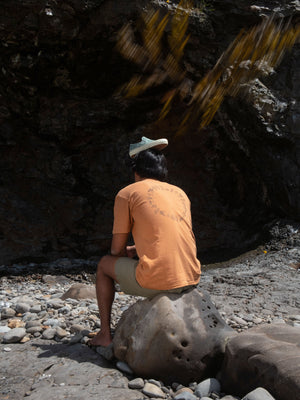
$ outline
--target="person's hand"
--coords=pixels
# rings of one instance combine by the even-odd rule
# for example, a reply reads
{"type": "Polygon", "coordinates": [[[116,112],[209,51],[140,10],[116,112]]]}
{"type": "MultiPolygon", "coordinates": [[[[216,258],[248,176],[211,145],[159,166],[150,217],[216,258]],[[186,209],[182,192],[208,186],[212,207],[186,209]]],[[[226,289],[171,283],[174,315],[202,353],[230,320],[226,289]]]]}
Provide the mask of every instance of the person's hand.
{"type": "Polygon", "coordinates": [[[136,256],[137,254],[135,245],[131,245],[133,246],[127,246],[126,249],[127,257],[132,258],[136,256]]]}

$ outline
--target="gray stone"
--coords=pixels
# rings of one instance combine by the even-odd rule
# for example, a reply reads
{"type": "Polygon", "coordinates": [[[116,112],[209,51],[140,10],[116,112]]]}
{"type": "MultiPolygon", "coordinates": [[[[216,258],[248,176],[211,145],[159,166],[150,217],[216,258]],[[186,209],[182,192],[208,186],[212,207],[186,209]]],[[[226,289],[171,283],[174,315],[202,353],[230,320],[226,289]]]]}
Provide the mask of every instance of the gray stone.
{"type": "Polygon", "coordinates": [[[42,325],[41,320],[35,320],[31,321],[28,321],[25,326],[26,329],[33,327],[40,326],[42,325]]]}
{"type": "Polygon", "coordinates": [[[261,387],[257,388],[242,398],[242,400],[275,400],[274,398],[268,391],[261,387]]]}
{"type": "Polygon", "coordinates": [[[172,392],[169,387],[162,385],[164,386],[161,386],[162,391],[167,394],[171,394],[172,392]]]}
{"type": "Polygon", "coordinates": [[[57,300],[55,299],[61,299],[59,298],[63,295],[63,291],[62,290],[60,291],[54,291],[56,292],[52,294],[50,298],[51,300],[53,299],[57,300]]]}
{"type": "Polygon", "coordinates": [[[293,321],[299,321],[300,323],[300,314],[296,314],[298,315],[289,315],[289,319],[293,321]]]}
{"type": "Polygon", "coordinates": [[[29,312],[28,312],[24,314],[23,313],[22,320],[25,322],[36,320],[37,316],[37,314],[33,314],[29,312]]]}
{"type": "Polygon", "coordinates": [[[71,307],[69,305],[65,305],[65,306],[59,309],[59,313],[62,314],[69,314],[71,310],[71,307]]]}
{"type": "Polygon", "coordinates": [[[41,326],[31,326],[33,327],[26,328],[26,332],[32,334],[34,334],[38,332],[42,332],[43,331],[43,327],[41,326]]]}
{"type": "Polygon", "coordinates": [[[93,304],[93,303],[89,305],[88,308],[89,310],[97,314],[98,316],[99,310],[98,306],[97,304],[93,304]]]}
{"type": "Polygon", "coordinates": [[[43,275],[42,280],[44,283],[51,284],[57,284],[55,283],[65,284],[69,283],[69,279],[67,277],[63,276],[47,275],[43,275]]]}
{"type": "Polygon", "coordinates": [[[30,309],[30,305],[26,303],[17,303],[15,306],[15,311],[18,313],[23,314],[29,312],[30,309]]]}
{"type": "Polygon", "coordinates": [[[232,320],[236,322],[236,323],[240,325],[245,326],[247,325],[247,322],[243,319],[238,316],[234,315],[232,318],[232,320]]]}
{"type": "Polygon", "coordinates": [[[146,382],[144,387],[141,392],[147,396],[154,398],[165,398],[166,396],[164,392],[156,385],[148,382],[146,382]]]}
{"type": "Polygon", "coordinates": [[[141,378],[137,378],[135,379],[134,379],[128,382],[128,387],[131,389],[142,389],[144,386],[144,380],[141,378]]]}
{"type": "Polygon", "coordinates": [[[67,297],[69,298],[65,299],[66,302],[73,307],[75,306],[77,307],[79,303],[79,300],[78,300],[71,298],[67,297]]]}
{"type": "Polygon", "coordinates": [[[81,341],[83,337],[84,336],[80,333],[78,333],[76,334],[70,338],[69,343],[70,344],[76,344],[80,342],[81,342],[81,341]]]}
{"type": "Polygon", "coordinates": [[[15,304],[20,303],[25,303],[29,305],[33,305],[33,298],[32,300],[31,296],[27,295],[20,295],[22,296],[18,296],[14,298],[13,298],[12,302],[15,304]]]}
{"type": "MultiPolygon", "coordinates": [[[[1,300],[0,303],[0,312],[1,310],[1,309],[5,307],[9,308],[11,305],[12,304],[8,301],[5,301],[1,300]]],[[[6,291],[2,291],[4,292],[2,293],[5,297],[6,294],[6,291]]]]}
{"type": "Polygon", "coordinates": [[[14,309],[7,307],[3,307],[1,310],[1,320],[11,318],[15,316],[16,315],[16,311],[14,309]]]}
{"type": "Polygon", "coordinates": [[[13,329],[12,329],[8,332],[4,334],[3,339],[3,343],[17,343],[21,341],[26,334],[26,330],[23,328],[15,328],[13,329]]]}
{"type": "Polygon", "coordinates": [[[197,397],[193,394],[188,391],[182,391],[182,392],[178,394],[173,398],[176,400],[197,400],[197,397]]]}
{"type": "Polygon", "coordinates": [[[195,388],[196,390],[197,382],[190,382],[188,386],[194,393],[195,388]]]}
{"type": "Polygon", "coordinates": [[[45,310],[43,310],[37,314],[38,318],[42,319],[43,318],[48,318],[48,312],[45,310]]]}
{"type": "Polygon", "coordinates": [[[88,336],[91,332],[91,330],[86,328],[84,330],[83,328],[80,332],[81,335],[84,336],[88,336]]]}
{"type": "Polygon", "coordinates": [[[231,395],[227,395],[219,399],[222,400],[238,400],[240,399],[231,395]]]}
{"type": "Polygon", "coordinates": [[[241,333],[229,341],[226,348],[225,358],[222,366],[221,377],[222,390],[227,393],[234,393],[240,396],[244,396],[251,391],[259,387],[263,387],[271,393],[276,399],[285,400],[290,400],[294,398],[295,393],[300,393],[300,330],[289,325],[280,323],[281,324],[268,324],[253,328],[241,333]]]}
{"type": "Polygon", "coordinates": [[[61,296],[61,299],[66,299],[70,298],[78,300],[81,299],[96,299],[96,293],[95,286],[93,285],[88,285],[79,283],[71,286],[68,291],[61,296]]]}
{"type": "Polygon", "coordinates": [[[64,302],[59,298],[55,298],[47,300],[47,307],[50,307],[55,309],[59,309],[63,307],[64,307],[64,302]]]}
{"type": "Polygon", "coordinates": [[[151,299],[141,300],[137,302],[124,312],[116,329],[113,341],[115,355],[118,359],[126,362],[136,375],[160,379],[166,383],[177,381],[184,383],[197,380],[209,372],[215,374],[220,368],[221,362],[225,349],[225,345],[228,338],[236,334],[233,330],[226,325],[207,294],[200,293],[197,289],[181,294],[160,294],[151,299]]]}
{"type": "Polygon", "coordinates": [[[96,350],[98,354],[99,354],[107,360],[110,361],[114,359],[114,355],[113,344],[112,342],[110,345],[104,347],[102,346],[98,346],[96,350]]]}
{"type": "Polygon", "coordinates": [[[253,321],[255,324],[259,324],[263,322],[262,318],[256,317],[254,319],[253,317],[253,321]]]}
{"type": "Polygon", "coordinates": [[[31,312],[29,313],[37,313],[41,312],[42,309],[40,304],[35,304],[37,305],[32,306],[29,311],[31,312]]]}
{"type": "Polygon", "coordinates": [[[148,382],[157,386],[161,388],[161,386],[162,386],[160,381],[153,379],[148,379],[148,382]]]}
{"type": "Polygon", "coordinates": [[[176,391],[177,390],[178,390],[183,387],[185,387],[179,383],[174,381],[174,382],[171,383],[171,388],[176,391]]]}
{"type": "Polygon", "coordinates": [[[128,374],[133,374],[133,372],[129,365],[126,363],[122,361],[118,361],[116,364],[116,367],[121,371],[128,374]]]}
{"type": "Polygon", "coordinates": [[[83,336],[80,342],[83,344],[88,344],[88,343],[90,340],[90,338],[86,336],[83,336]]]}
{"type": "Polygon", "coordinates": [[[45,330],[44,331],[42,335],[43,338],[46,339],[53,339],[55,337],[56,333],[56,329],[50,328],[45,330]]]}
{"type": "Polygon", "coordinates": [[[58,326],[59,324],[59,320],[54,318],[51,318],[46,320],[43,322],[44,327],[45,326],[58,326]]]}
{"type": "Polygon", "coordinates": [[[0,326],[0,334],[4,334],[10,331],[12,329],[7,326],[0,326]]]}
{"type": "Polygon", "coordinates": [[[182,393],[183,392],[188,392],[192,393],[195,391],[193,390],[189,387],[181,386],[181,384],[174,394],[174,396],[176,396],[182,393]]]}
{"type": "Polygon", "coordinates": [[[78,324],[73,324],[72,326],[71,324],[70,331],[72,333],[78,333],[85,329],[85,326],[78,324]]]}
{"type": "Polygon", "coordinates": [[[56,327],[56,336],[59,338],[63,338],[69,335],[69,334],[66,330],[61,328],[62,327],[56,327]]]}
{"type": "Polygon", "coordinates": [[[209,378],[203,381],[198,384],[195,390],[195,395],[201,398],[201,397],[208,396],[213,392],[216,393],[220,393],[221,391],[221,387],[220,383],[217,379],[213,378],[209,378]]]}

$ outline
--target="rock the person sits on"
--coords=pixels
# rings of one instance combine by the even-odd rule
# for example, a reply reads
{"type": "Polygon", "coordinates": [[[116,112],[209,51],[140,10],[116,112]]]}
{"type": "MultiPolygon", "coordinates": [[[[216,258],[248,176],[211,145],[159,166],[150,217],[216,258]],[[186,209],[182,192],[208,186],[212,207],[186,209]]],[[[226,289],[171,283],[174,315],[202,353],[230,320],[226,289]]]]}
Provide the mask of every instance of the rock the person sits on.
{"type": "Polygon", "coordinates": [[[151,299],[139,300],[123,313],[116,330],[113,342],[115,355],[118,359],[126,362],[137,376],[154,377],[167,383],[176,382],[187,383],[200,380],[210,376],[215,376],[222,364],[226,344],[229,339],[236,335],[235,331],[226,324],[210,299],[209,295],[201,292],[197,289],[192,289],[180,294],[162,293],[151,299]]]}

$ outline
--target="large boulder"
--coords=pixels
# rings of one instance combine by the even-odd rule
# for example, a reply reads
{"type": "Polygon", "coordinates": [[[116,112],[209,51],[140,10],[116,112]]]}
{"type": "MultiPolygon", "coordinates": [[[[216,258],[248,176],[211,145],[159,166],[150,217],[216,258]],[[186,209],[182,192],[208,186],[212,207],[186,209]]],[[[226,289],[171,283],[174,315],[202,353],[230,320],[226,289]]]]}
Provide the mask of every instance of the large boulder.
{"type": "Polygon", "coordinates": [[[278,400],[300,400],[300,329],[283,323],[275,324],[263,325],[259,327],[252,328],[242,333],[231,339],[227,345],[225,355],[221,376],[222,388],[224,391],[242,396],[261,385],[266,389],[278,400]]]}
{"type": "Polygon", "coordinates": [[[235,333],[223,320],[207,294],[199,292],[196,288],[181,294],[160,294],[151,299],[140,300],[124,312],[118,324],[113,341],[115,355],[118,359],[126,362],[135,373],[139,376],[161,379],[165,382],[177,382],[186,383],[212,376],[220,369],[227,340],[235,333]]]}

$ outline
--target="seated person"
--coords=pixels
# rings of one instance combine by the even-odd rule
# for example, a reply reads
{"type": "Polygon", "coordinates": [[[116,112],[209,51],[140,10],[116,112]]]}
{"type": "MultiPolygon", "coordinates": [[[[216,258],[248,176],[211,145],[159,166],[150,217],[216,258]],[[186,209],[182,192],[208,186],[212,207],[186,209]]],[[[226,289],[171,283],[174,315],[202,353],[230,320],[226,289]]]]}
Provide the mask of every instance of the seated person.
{"type": "Polygon", "coordinates": [[[135,182],[120,190],[115,199],[114,210],[113,236],[111,247],[111,254],[101,258],[97,269],[96,288],[101,324],[101,331],[90,341],[91,345],[108,346],[112,341],[110,325],[111,319],[111,310],[115,291],[114,282],[118,282],[125,293],[139,296],[150,297],[163,292],[171,292],[180,293],[198,284],[200,278],[201,268],[197,255],[195,239],[193,234],[189,199],[183,190],[166,182],[167,174],[166,159],[160,150],[168,144],[166,139],[151,140],[143,137],[141,142],[130,146],[130,154],[132,158],[135,182]],[[131,232],[135,245],[127,246],[128,237],[131,232]],[[137,254],[138,260],[134,259],[137,254]]]}

